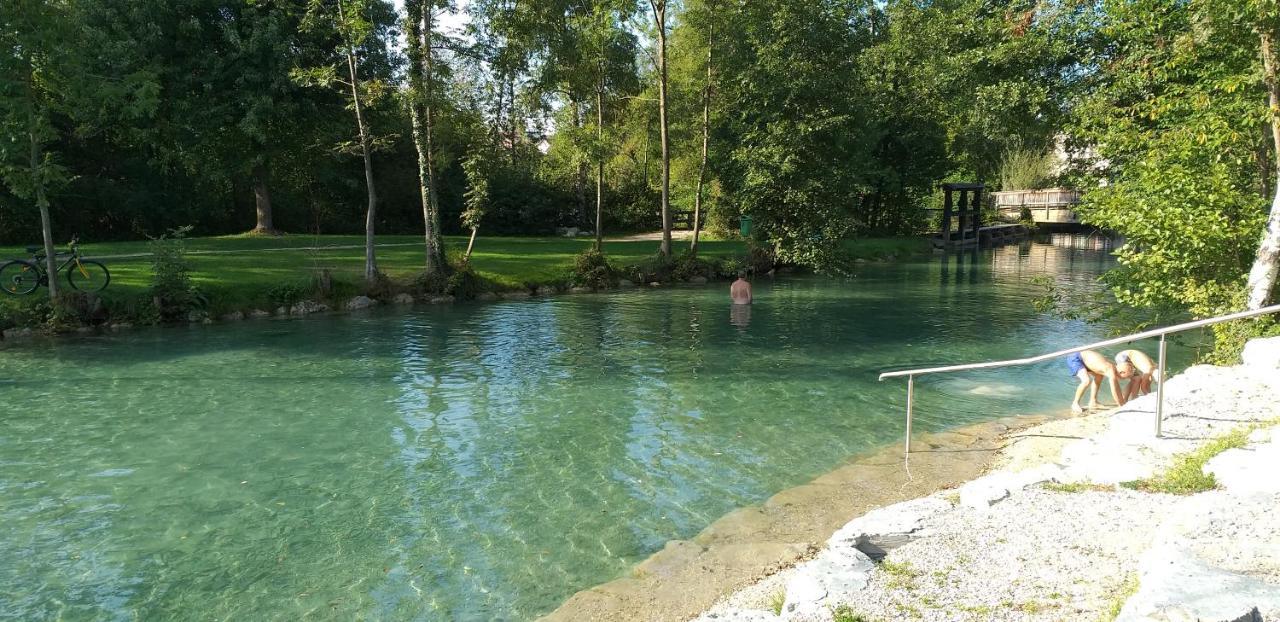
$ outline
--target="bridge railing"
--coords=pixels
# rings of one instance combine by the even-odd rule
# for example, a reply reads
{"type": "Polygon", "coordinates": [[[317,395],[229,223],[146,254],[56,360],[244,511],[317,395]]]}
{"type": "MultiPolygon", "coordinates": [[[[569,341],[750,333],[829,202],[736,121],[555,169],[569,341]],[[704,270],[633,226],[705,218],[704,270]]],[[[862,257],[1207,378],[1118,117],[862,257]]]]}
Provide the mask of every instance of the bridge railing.
{"type": "Polygon", "coordinates": [[[1160,437],[1163,416],[1166,357],[1166,336],[1172,334],[1229,321],[1244,319],[1280,312],[1280,305],[1274,305],[1255,310],[1246,311],[1155,329],[1098,342],[1083,346],[1061,350],[1028,358],[891,371],[881,373],[878,380],[897,377],[907,377],[905,453],[910,453],[914,394],[914,380],[916,376],[1034,364],[1086,350],[1124,344],[1155,337],[1160,337],[1158,355],[1157,382],[1157,406],[1154,426],[1156,437],[1160,437]]]}

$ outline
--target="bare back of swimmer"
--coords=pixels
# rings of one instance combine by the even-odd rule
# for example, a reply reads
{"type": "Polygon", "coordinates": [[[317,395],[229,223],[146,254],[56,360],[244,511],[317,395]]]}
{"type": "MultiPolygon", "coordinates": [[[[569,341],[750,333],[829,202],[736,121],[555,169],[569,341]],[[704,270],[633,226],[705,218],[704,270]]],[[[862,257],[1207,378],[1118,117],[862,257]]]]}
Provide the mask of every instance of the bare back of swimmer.
{"type": "Polygon", "coordinates": [[[733,304],[737,304],[741,305],[752,304],[753,300],[751,284],[746,279],[746,271],[739,271],[737,280],[732,284],[730,293],[733,304]]]}

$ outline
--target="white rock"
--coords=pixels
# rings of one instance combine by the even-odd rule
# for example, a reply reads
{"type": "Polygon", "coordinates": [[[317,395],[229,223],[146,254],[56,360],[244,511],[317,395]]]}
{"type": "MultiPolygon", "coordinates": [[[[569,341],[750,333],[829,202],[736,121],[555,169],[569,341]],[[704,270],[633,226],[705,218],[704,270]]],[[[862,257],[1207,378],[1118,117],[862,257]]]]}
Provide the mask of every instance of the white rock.
{"type": "Polygon", "coordinates": [[[960,505],[971,509],[985,509],[1009,497],[1014,484],[1010,473],[1003,471],[997,471],[964,484],[959,490],[960,505]]]}
{"type": "Polygon", "coordinates": [[[499,299],[498,293],[490,292],[483,292],[476,295],[476,301],[491,301],[499,299]]]}
{"type": "Polygon", "coordinates": [[[699,285],[703,285],[708,283],[708,279],[704,276],[695,276],[689,279],[690,283],[699,285]]]}
{"type": "Polygon", "coordinates": [[[1244,365],[1256,371],[1273,371],[1280,370],[1280,337],[1253,339],[1247,342],[1242,352],[1241,357],[1244,365]]]}
{"type": "Polygon", "coordinates": [[[1213,475],[1220,486],[1232,493],[1245,495],[1258,494],[1280,494],[1280,443],[1271,442],[1244,449],[1229,449],[1208,461],[1202,468],[1203,473],[1213,475]]]}
{"type": "Polygon", "coordinates": [[[346,309],[350,311],[367,309],[377,304],[377,302],[366,296],[362,295],[353,298],[347,302],[346,309]]]}
{"type": "Polygon", "coordinates": [[[1276,434],[1280,431],[1280,427],[1272,428],[1260,428],[1252,431],[1247,438],[1249,444],[1257,444],[1266,443],[1273,440],[1280,440],[1280,434],[1276,434]]]}
{"type": "Polygon", "coordinates": [[[856,547],[875,540],[893,536],[907,536],[919,530],[925,520],[941,513],[952,509],[952,503],[935,495],[899,503],[874,510],[848,523],[834,534],[827,543],[832,547],[856,547]]]}
{"type": "MultiPolygon", "coordinates": [[[[29,337],[33,335],[33,330],[30,328],[11,328],[3,331],[3,335],[4,339],[20,339],[29,337]]],[[[112,325],[113,330],[114,328],[120,325],[112,325]]]]}
{"type": "Polygon", "coordinates": [[[415,300],[411,294],[405,293],[401,293],[392,298],[392,303],[399,305],[406,305],[413,304],[415,300]]]}
{"type": "Polygon", "coordinates": [[[245,318],[245,314],[240,311],[235,311],[222,315],[219,319],[223,321],[240,321],[245,318]]]}
{"type": "Polygon", "coordinates": [[[456,300],[453,296],[447,295],[442,295],[438,296],[434,296],[429,299],[430,304],[447,304],[452,303],[456,300]]]}
{"type": "Polygon", "coordinates": [[[270,317],[271,313],[267,311],[259,309],[254,309],[247,312],[247,317],[255,319],[270,317]]]}
{"type": "Polygon", "coordinates": [[[827,548],[814,559],[800,565],[787,584],[784,603],[782,611],[784,619],[809,618],[821,611],[845,601],[858,591],[866,587],[875,565],[866,555],[855,549],[832,550],[827,548]]]}
{"type": "Polygon", "coordinates": [[[528,291],[512,291],[510,292],[505,292],[502,294],[502,298],[507,299],[526,299],[531,297],[531,293],[528,291]]]}
{"type": "Polygon", "coordinates": [[[1242,621],[1263,620],[1257,610],[1280,611],[1280,587],[1268,584],[1248,576],[1210,567],[1181,547],[1165,543],[1156,545],[1144,555],[1140,563],[1139,591],[1126,602],[1116,622],[1132,622],[1153,620],[1242,621]]]}
{"type": "Polygon", "coordinates": [[[590,293],[595,290],[588,287],[575,286],[570,289],[570,292],[575,294],[590,293]]]}

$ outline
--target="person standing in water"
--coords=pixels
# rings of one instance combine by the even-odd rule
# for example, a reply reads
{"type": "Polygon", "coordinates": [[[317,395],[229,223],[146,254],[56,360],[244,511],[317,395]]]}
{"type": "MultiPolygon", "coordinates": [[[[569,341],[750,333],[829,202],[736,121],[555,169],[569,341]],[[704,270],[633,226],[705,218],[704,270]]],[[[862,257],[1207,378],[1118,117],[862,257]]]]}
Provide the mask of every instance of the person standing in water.
{"type": "Polygon", "coordinates": [[[733,304],[738,305],[748,305],[753,303],[752,288],[750,283],[746,279],[746,271],[741,269],[738,273],[738,278],[731,286],[730,294],[733,304]]]}
{"type": "Polygon", "coordinates": [[[1150,357],[1135,348],[1119,352],[1114,359],[1118,375],[1122,379],[1129,379],[1124,395],[1127,401],[1150,392],[1152,382],[1157,374],[1157,367],[1150,357]]]}
{"type": "Polygon", "coordinates": [[[1067,364],[1071,375],[1079,380],[1071,408],[1073,413],[1078,414],[1083,412],[1079,402],[1086,388],[1091,389],[1088,408],[1093,409],[1101,406],[1097,400],[1098,387],[1104,377],[1108,379],[1111,392],[1118,405],[1123,405],[1127,399],[1120,389],[1117,369],[1108,357],[1092,350],[1086,350],[1068,355],[1067,364]]]}

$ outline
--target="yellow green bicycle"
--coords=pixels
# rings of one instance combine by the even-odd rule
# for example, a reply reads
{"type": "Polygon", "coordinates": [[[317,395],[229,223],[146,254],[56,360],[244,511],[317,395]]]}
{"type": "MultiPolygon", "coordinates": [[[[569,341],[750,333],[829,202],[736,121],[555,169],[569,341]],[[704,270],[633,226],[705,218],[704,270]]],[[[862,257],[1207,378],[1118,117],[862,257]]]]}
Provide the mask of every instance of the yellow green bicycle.
{"type": "MultiPolygon", "coordinates": [[[[31,259],[13,259],[0,265],[0,290],[9,295],[25,295],[33,293],[42,285],[48,285],[48,276],[45,270],[45,255],[43,247],[28,246],[25,250],[31,254],[31,259]]],[[[84,258],[80,252],[77,239],[73,238],[69,244],[69,252],[60,252],[55,254],[55,261],[61,261],[56,272],[64,272],[71,287],[82,292],[99,292],[110,283],[110,274],[105,265],[98,261],[84,258]]]]}

